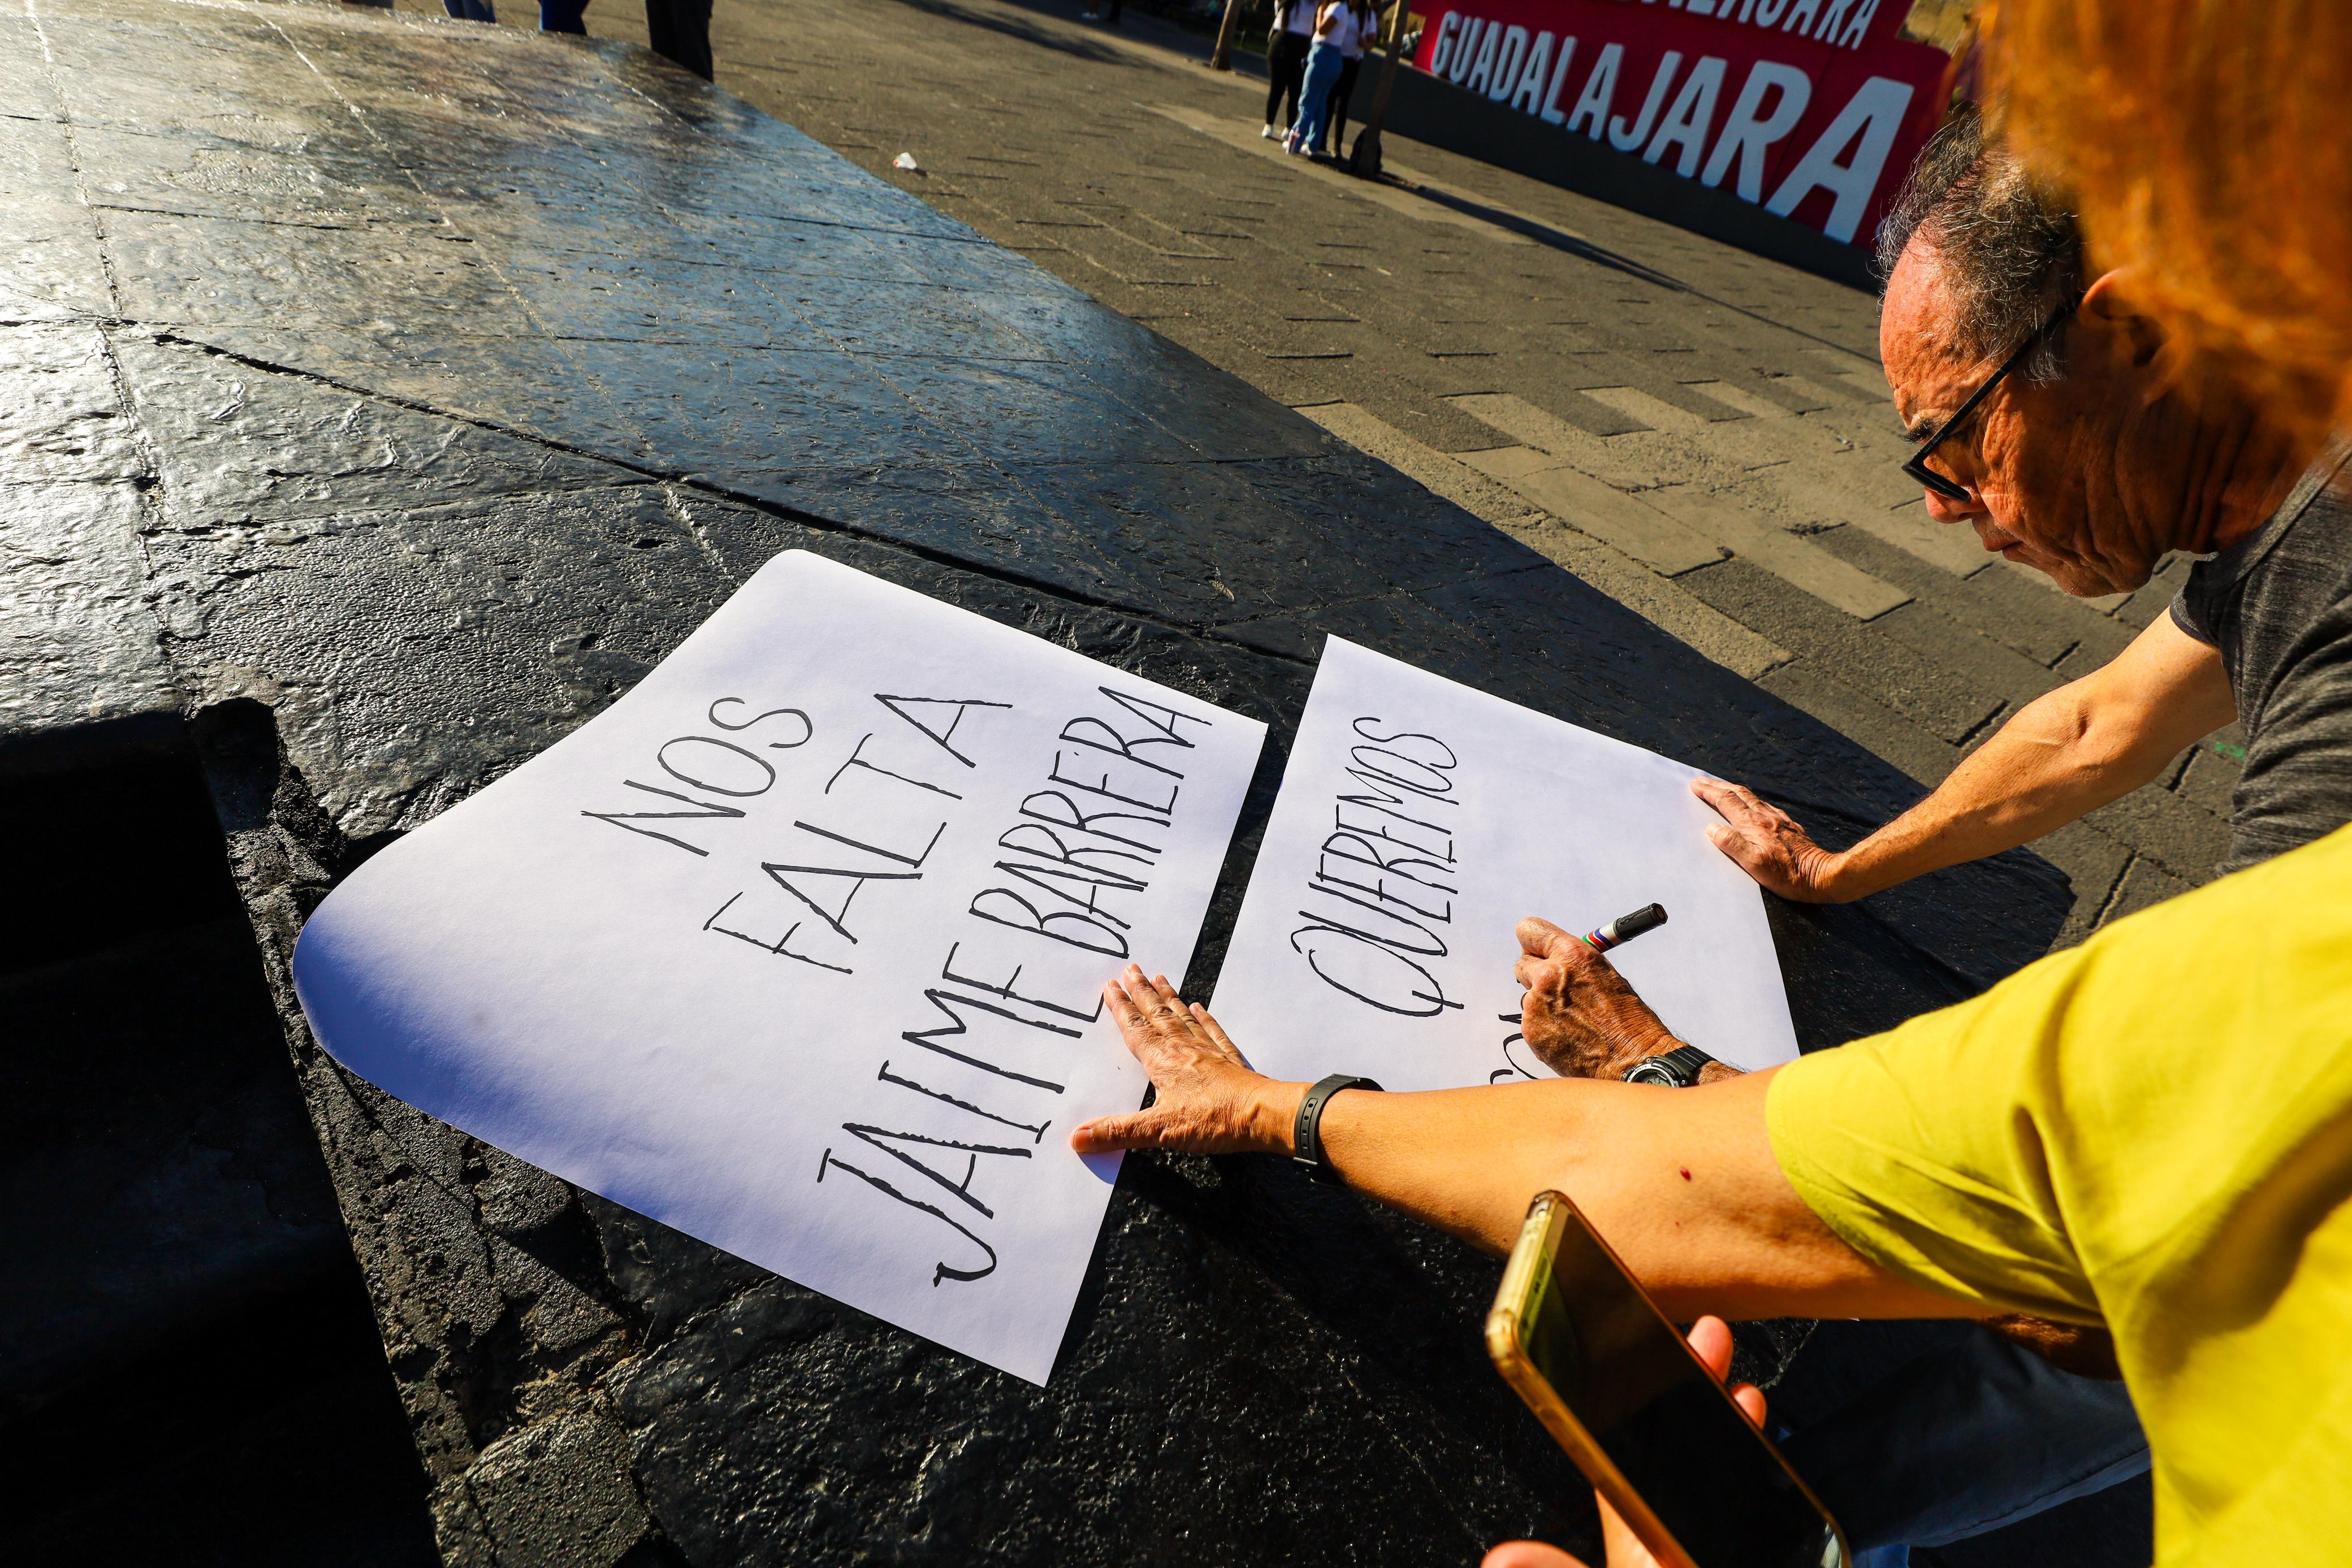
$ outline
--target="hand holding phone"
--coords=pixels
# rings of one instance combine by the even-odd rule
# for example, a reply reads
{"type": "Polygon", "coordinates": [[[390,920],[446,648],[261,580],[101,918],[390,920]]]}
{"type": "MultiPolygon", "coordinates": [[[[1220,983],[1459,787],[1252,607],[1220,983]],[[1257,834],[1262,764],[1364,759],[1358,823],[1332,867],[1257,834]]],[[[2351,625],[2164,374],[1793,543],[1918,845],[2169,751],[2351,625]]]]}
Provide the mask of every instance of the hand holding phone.
{"type": "MultiPolygon", "coordinates": [[[[1569,1198],[1545,1192],[1530,1208],[1487,1323],[1488,1345],[1498,1369],[1596,1487],[1612,1568],[1839,1568],[1848,1558],[1838,1527],[1759,1428],[1762,1396],[1753,1388],[1725,1389],[1730,1336],[1719,1321],[1688,1343],[1651,1301],[1569,1198]]],[[[1559,1568],[1576,1560],[1538,1543],[1516,1543],[1489,1556],[1489,1568],[1559,1568]]]]}
{"type": "MultiPolygon", "coordinates": [[[[1606,1568],[1659,1568],[1658,1561],[1603,1497],[1596,1492],[1606,1568]]],[[[1588,1568],[1582,1560],[1549,1543],[1526,1540],[1499,1543],[1484,1556],[1479,1568],[1588,1568]]],[[[1733,1339],[1727,1323],[1720,1317],[1704,1316],[1695,1322],[1687,1337],[1692,1352],[1718,1382],[1727,1379],[1733,1351],[1733,1339]]],[[[1761,1428],[1766,1407],[1763,1393],[1750,1384],[1727,1385],[1727,1391],[1741,1412],[1761,1428]]]]}

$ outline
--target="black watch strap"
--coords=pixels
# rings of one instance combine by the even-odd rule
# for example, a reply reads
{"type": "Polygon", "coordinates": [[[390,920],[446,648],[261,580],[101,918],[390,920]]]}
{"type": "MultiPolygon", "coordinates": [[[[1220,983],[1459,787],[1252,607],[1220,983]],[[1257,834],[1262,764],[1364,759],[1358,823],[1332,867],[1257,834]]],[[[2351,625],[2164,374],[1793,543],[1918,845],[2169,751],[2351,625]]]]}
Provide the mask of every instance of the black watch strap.
{"type": "Polygon", "coordinates": [[[1303,1167],[1313,1180],[1338,1184],[1342,1179],[1325,1158],[1319,1134],[1319,1123],[1324,1108],[1335,1094],[1352,1088],[1379,1092],[1381,1086],[1369,1078],[1336,1073],[1318,1081],[1309,1088],[1297,1111],[1294,1126],[1294,1164],[1303,1167]]]}
{"type": "Polygon", "coordinates": [[[1685,1044],[1672,1051],[1643,1059],[1622,1075],[1625,1082],[1654,1083],[1679,1087],[1695,1086],[1703,1069],[1717,1060],[1696,1046],[1685,1044]]]}

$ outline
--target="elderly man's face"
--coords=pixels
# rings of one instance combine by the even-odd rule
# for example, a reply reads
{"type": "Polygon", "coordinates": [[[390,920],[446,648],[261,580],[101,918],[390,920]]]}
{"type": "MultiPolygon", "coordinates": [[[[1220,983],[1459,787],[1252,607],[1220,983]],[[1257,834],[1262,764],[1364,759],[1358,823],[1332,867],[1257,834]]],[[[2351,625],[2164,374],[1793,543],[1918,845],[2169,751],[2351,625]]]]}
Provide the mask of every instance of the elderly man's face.
{"type": "MultiPolygon", "coordinates": [[[[1935,451],[1934,465],[1969,490],[1965,502],[1927,492],[1927,511],[1939,522],[1970,524],[1987,549],[2042,570],[2072,595],[2093,596],[2137,588],[2146,582],[2168,544],[2148,537],[2144,508],[2126,504],[2131,450],[2146,439],[2150,401],[2162,399],[2144,366],[2105,319],[2083,314],[2062,328],[2056,339],[2067,369],[2053,383],[2035,386],[2019,368],[1935,451]]],[[[1881,320],[1882,356],[1898,413],[1914,436],[1940,426],[1999,366],[1954,350],[1953,310],[1935,250],[1916,241],[1902,256],[1889,281],[1881,320]]]]}

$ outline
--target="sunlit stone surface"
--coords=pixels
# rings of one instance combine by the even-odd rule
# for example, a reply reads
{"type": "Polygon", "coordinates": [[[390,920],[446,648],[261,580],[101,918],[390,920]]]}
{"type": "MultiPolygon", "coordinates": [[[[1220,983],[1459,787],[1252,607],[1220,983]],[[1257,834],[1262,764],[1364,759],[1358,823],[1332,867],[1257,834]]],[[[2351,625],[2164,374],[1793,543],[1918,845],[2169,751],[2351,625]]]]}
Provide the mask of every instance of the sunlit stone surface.
{"type": "MultiPolygon", "coordinates": [[[[994,1374],[571,1189],[343,1079],[303,1032],[283,967],[304,914],[366,851],[499,776],[624,691],[774,551],[813,549],[1276,725],[1194,975],[1207,991],[1323,634],[1330,632],[1774,792],[1858,831],[1914,791],[1853,744],[1702,659],[1513,541],[782,125],[637,51],[294,5],[42,0],[0,27],[0,785],[31,834],[8,955],[20,1115],[74,1137],[11,1141],[0,1347],[23,1430],[68,1433],[33,1542],[226,1540],[142,1478],[90,1481],[121,1436],[72,1414],[121,1382],[211,1366],[140,1439],[153,1474],[227,1455],[201,1492],[281,1558],[478,1564],[1465,1562],[1495,1538],[1587,1531],[1575,1475],[1486,1367],[1476,1332],[1495,1265],[1264,1161],[1130,1159],[1055,1378],[1042,1391],[994,1374]],[[238,1427],[290,1329],[359,1301],[349,1238],[424,1476],[363,1434],[403,1427],[365,1335],[315,1351],[348,1400],[238,1427]]],[[[2015,856],[1854,910],[1794,913],[1778,922],[1801,1038],[1822,1045],[1964,994],[2038,952],[2067,908],[2060,878],[2015,856]]]]}

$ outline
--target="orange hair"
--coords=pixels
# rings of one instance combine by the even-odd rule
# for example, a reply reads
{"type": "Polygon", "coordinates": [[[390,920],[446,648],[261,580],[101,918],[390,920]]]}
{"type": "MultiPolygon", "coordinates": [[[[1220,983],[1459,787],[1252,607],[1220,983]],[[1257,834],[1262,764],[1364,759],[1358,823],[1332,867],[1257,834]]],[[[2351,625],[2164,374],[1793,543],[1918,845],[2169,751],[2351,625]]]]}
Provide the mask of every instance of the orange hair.
{"type": "Polygon", "coordinates": [[[2135,293],[2184,340],[2261,398],[2288,429],[2352,426],[2352,0],[2000,0],[1990,27],[1994,78],[2003,98],[2008,131],[2022,155],[2074,192],[2095,264],[2136,273],[2135,293]]]}

